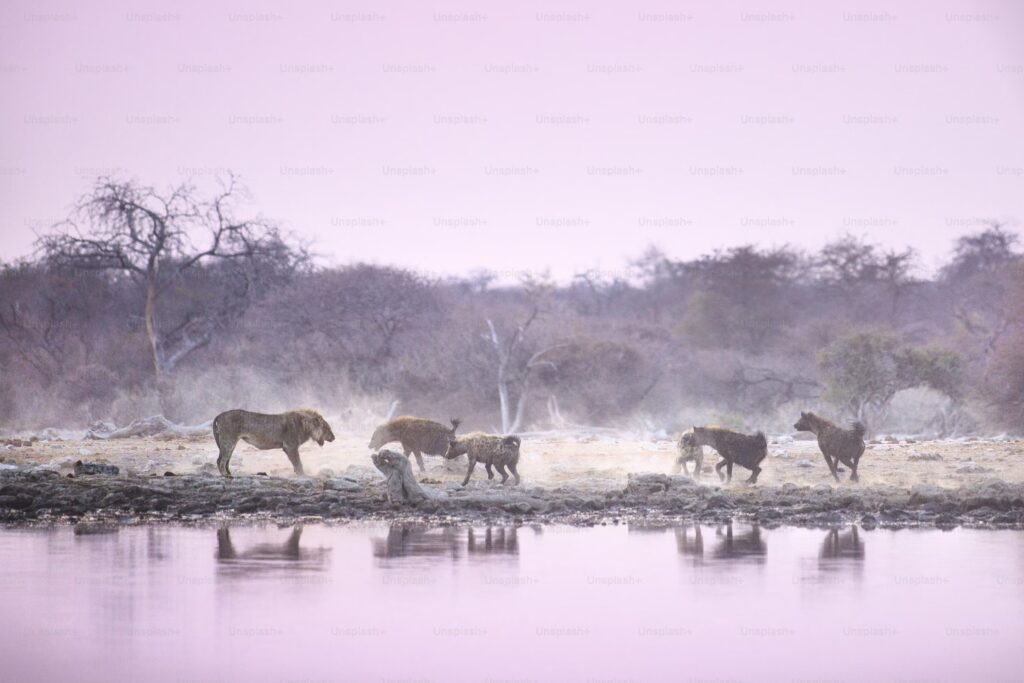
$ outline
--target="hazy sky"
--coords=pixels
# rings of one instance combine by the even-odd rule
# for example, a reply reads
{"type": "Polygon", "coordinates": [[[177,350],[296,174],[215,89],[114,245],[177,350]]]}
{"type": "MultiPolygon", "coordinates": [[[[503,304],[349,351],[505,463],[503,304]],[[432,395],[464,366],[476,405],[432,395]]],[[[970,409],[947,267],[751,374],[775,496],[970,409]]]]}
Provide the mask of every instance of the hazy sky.
{"type": "Polygon", "coordinates": [[[590,2],[248,2],[242,3],[48,2],[7,0],[0,10],[0,252],[6,260],[30,253],[35,232],[60,219],[97,174],[111,173],[162,186],[190,177],[201,187],[218,171],[231,168],[247,179],[255,209],[308,239],[333,263],[365,260],[457,275],[485,267],[505,273],[548,268],[559,278],[588,267],[616,271],[652,243],[679,258],[745,242],[815,247],[847,231],[888,244],[914,244],[929,263],[945,255],[953,238],[984,218],[1024,219],[1024,3],[1007,2],[590,2]]]}

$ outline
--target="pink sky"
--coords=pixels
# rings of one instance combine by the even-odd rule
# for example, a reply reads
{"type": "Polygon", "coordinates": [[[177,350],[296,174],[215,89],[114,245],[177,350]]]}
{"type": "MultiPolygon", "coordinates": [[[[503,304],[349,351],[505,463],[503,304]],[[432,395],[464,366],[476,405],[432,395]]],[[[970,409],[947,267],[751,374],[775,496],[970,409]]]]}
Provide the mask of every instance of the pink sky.
{"type": "Polygon", "coordinates": [[[163,186],[191,176],[203,187],[217,170],[233,169],[247,179],[255,208],[310,241],[328,262],[372,261],[455,275],[486,267],[503,273],[547,269],[561,279],[587,267],[617,271],[652,243],[680,258],[739,243],[819,245],[847,231],[891,245],[914,244],[927,267],[947,253],[952,239],[986,218],[1013,220],[1024,216],[1024,7],[1011,1],[798,3],[532,2],[239,3],[45,2],[13,0],[0,10],[0,258],[13,259],[30,253],[35,232],[60,219],[97,174],[112,173],[163,186]]]}

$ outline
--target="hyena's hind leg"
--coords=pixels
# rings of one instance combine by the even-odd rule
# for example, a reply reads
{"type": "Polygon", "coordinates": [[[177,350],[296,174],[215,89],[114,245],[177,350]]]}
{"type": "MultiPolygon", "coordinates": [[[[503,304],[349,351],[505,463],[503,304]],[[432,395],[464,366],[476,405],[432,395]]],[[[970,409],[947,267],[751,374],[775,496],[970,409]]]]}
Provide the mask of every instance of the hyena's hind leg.
{"type": "Polygon", "coordinates": [[[520,475],[517,471],[517,465],[514,463],[509,463],[508,466],[514,478],[515,485],[519,485],[521,481],[520,475]]]}
{"type": "Polygon", "coordinates": [[[402,445],[403,451],[407,459],[409,459],[410,455],[414,455],[420,472],[425,472],[425,467],[420,452],[416,451],[412,446],[406,445],[403,441],[402,445]]]}
{"type": "Polygon", "coordinates": [[[216,435],[216,439],[219,450],[217,462],[217,467],[220,474],[225,477],[231,477],[229,465],[233,452],[237,444],[238,438],[232,438],[221,435],[216,435]]]}
{"type": "Polygon", "coordinates": [[[862,447],[856,455],[852,459],[850,481],[855,482],[859,482],[859,476],[858,471],[859,461],[863,454],[865,449],[862,447]]]}

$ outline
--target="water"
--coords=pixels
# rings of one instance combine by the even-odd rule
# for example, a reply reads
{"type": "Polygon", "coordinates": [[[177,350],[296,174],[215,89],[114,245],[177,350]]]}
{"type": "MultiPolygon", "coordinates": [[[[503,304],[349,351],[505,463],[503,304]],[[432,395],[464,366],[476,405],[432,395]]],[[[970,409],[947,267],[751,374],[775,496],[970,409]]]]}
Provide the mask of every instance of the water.
{"type": "Polygon", "coordinates": [[[657,529],[619,526],[600,527],[440,528],[378,525],[316,526],[301,528],[254,527],[192,528],[169,526],[132,527],[76,535],[72,529],[0,529],[0,682],[172,682],[176,683],[378,681],[1021,681],[1024,658],[1024,534],[1010,531],[925,531],[758,529],[746,525],[657,529]]]}

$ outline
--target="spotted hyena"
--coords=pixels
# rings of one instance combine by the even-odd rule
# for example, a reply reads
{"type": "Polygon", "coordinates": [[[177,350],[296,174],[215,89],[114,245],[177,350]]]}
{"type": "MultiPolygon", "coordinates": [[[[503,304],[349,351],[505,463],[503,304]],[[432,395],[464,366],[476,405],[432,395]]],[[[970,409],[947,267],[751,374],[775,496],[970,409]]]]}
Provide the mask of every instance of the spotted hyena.
{"type": "Polygon", "coordinates": [[[688,430],[681,435],[678,441],[677,446],[679,454],[676,460],[673,472],[677,474],[681,471],[690,474],[687,463],[694,462],[694,475],[699,478],[702,472],[704,452],[703,447],[695,442],[692,430],[688,430]]]}
{"type": "Polygon", "coordinates": [[[833,477],[838,482],[838,463],[842,462],[851,468],[850,481],[858,481],[858,463],[865,450],[865,426],[860,422],[854,422],[850,429],[845,429],[811,412],[801,412],[801,417],[794,425],[794,430],[813,432],[817,437],[818,444],[833,477]]]}

